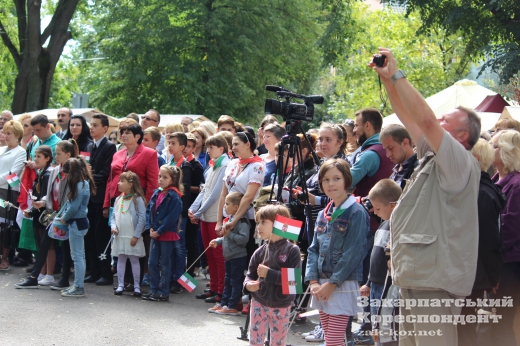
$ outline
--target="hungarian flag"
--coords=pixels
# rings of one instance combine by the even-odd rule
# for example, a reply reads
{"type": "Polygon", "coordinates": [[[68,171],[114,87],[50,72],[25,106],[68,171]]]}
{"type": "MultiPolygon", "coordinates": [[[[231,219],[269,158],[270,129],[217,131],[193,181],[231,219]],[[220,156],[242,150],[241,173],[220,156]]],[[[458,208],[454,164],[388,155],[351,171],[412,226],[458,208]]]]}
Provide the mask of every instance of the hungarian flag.
{"type": "Polygon", "coordinates": [[[299,268],[281,268],[282,280],[282,292],[287,295],[292,294],[302,294],[303,292],[301,269],[299,268]]]}
{"type": "Polygon", "coordinates": [[[90,152],[80,152],[80,155],[84,156],[85,159],[87,163],[90,163],[90,154],[91,156],[90,152]]]}
{"type": "Polygon", "coordinates": [[[188,292],[192,292],[196,287],[198,284],[198,282],[186,272],[177,280],[179,284],[181,284],[188,292]]]}
{"type": "Polygon", "coordinates": [[[300,230],[303,222],[296,220],[277,215],[274,223],[273,234],[292,240],[297,241],[300,230]]]}
{"type": "Polygon", "coordinates": [[[10,186],[13,187],[14,187],[20,184],[20,181],[16,173],[12,173],[11,175],[6,176],[6,179],[10,186]]]}

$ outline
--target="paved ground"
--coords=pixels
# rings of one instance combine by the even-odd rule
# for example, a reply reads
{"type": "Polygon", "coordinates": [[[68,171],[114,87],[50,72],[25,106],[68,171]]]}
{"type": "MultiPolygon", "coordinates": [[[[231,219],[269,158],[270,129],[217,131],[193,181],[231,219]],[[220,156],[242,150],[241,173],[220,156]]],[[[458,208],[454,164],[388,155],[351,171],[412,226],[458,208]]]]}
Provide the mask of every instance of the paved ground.
{"type": "MultiPolygon", "coordinates": [[[[131,296],[114,296],[112,286],[99,287],[93,284],[85,284],[86,298],[62,298],[58,291],[53,291],[46,287],[30,290],[15,289],[13,285],[28,275],[20,268],[13,268],[7,272],[0,272],[0,346],[19,345],[181,345],[216,345],[245,346],[249,343],[236,339],[240,334],[239,326],[244,326],[245,316],[234,316],[224,317],[206,312],[211,305],[195,298],[195,294],[201,292],[208,281],[203,278],[197,277],[200,283],[195,292],[172,295],[169,303],[143,301],[131,296]]],[[[314,345],[305,341],[298,335],[314,328],[317,316],[304,323],[293,325],[288,340],[289,345],[314,345]]]]}

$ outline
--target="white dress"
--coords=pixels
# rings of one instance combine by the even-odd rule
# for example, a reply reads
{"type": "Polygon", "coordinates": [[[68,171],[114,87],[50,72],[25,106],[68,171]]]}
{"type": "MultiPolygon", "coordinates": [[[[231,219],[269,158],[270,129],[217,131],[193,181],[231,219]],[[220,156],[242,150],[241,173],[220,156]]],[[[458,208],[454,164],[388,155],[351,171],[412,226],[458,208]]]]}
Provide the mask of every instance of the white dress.
{"type": "Polygon", "coordinates": [[[143,238],[139,237],[136,245],[132,247],[130,243],[131,238],[134,236],[134,227],[132,219],[132,214],[128,211],[131,203],[134,203],[132,199],[125,200],[122,198],[117,198],[114,208],[115,217],[118,233],[114,238],[112,245],[112,250],[111,252],[112,256],[119,256],[120,254],[141,257],[146,256],[143,238]]]}

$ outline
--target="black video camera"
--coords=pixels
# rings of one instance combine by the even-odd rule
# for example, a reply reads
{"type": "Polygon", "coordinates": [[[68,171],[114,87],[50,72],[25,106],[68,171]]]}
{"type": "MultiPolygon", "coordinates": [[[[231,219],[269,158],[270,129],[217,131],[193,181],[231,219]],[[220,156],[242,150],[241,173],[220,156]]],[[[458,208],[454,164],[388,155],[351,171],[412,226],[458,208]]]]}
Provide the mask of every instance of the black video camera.
{"type": "Polygon", "coordinates": [[[293,92],[282,87],[266,85],[265,90],[276,92],[279,98],[286,98],[286,102],[274,99],[267,99],[265,103],[265,114],[274,114],[281,115],[284,120],[297,120],[312,121],[314,113],[314,104],[322,104],[324,100],[323,96],[319,95],[301,95],[293,92]],[[304,100],[303,104],[289,102],[291,98],[296,98],[304,100]]]}

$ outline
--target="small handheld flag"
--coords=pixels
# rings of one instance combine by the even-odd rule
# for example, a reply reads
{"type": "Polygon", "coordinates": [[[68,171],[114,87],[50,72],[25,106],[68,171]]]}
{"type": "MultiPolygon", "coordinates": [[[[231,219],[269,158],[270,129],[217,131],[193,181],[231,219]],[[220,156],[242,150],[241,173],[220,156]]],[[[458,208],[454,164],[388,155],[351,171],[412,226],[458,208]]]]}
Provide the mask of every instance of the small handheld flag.
{"type": "Polygon", "coordinates": [[[179,284],[181,284],[188,292],[192,292],[195,289],[198,284],[198,282],[190,275],[186,272],[177,280],[179,284]]]}
{"type": "Polygon", "coordinates": [[[6,208],[8,204],[9,203],[4,200],[0,198],[0,207],[5,208],[6,208]]]}
{"type": "Polygon", "coordinates": [[[303,222],[278,215],[277,214],[274,224],[272,233],[281,237],[296,241],[298,240],[298,236],[303,222]]]}
{"type": "Polygon", "coordinates": [[[18,186],[20,183],[20,181],[16,173],[12,173],[11,175],[6,176],[6,179],[10,186],[13,187],[18,186]]]}
{"type": "Polygon", "coordinates": [[[281,268],[282,280],[282,292],[287,295],[292,294],[302,294],[303,292],[301,269],[299,268],[281,268]]]}
{"type": "Polygon", "coordinates": [[[90,163],[90,155],[92,155],[88,152],[80,152],[80,155],[84,156],[85,159],[87,163],[90,163]]]}

